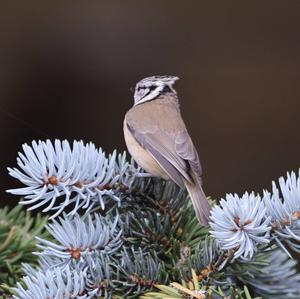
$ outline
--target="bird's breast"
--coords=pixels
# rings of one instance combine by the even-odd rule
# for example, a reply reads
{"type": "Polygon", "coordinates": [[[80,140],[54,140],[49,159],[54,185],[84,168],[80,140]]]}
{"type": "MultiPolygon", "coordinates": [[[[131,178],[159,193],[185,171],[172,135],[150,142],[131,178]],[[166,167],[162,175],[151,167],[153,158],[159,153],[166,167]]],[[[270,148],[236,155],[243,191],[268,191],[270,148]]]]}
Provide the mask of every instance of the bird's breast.
{"type": "Polygon", "coordinates": [[[125,117],[124,124],[124,136],[127,147],[130,154],[139,166],[141,167],[147,172],[155,176],[161,177],[168,180],[169,178],[167,174],[166,173],[152,156],[144,147],[139,144],[128,128],[127,123],[125,117]]]}

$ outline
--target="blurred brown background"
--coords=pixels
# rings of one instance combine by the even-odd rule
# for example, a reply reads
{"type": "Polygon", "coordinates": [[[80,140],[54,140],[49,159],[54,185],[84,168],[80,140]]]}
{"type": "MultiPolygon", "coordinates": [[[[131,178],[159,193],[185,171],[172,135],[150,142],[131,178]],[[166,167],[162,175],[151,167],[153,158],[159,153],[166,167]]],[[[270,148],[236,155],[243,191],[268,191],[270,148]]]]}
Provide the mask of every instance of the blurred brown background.
{"type": "Polygon", "coordinates": [[[115,148],[125,150],[122,129],[123,116],[133,103],[130,89],[142,77],[157,74],[168,74],[177,75],[182,78],[176,85],[181,101],[182,111],[188,127],[198,149],[204,170],[204,185],[207,193],[216,197],[224,196],[227,191],[241,193],[247,190],[260,191],[264,188],[270,188],[271,181],[289,170],[297,170],[300,164],[299,103],[300,95],[299,73],[300,67],[300,1],[138,1],[31,1],[2,1],[0,12],[0,136],[1,140],[0,155],[1,204],[8,203],[15,204],[19,198],[6,194],[3,190],[19,185],[7,175],[6,167],[16,165],[15,159],[22,143],[37,139],[55,138],[80,139],[94,142],[109,152],[115,148]]]}

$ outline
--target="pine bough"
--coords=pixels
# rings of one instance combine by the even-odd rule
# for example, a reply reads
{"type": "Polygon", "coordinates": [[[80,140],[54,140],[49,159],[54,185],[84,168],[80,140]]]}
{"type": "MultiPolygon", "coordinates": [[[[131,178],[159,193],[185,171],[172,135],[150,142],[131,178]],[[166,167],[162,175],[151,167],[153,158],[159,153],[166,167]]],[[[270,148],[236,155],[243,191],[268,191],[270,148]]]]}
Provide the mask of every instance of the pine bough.
{"type": "Polygon", "coordinates": [[[300,298],[300,276],[297,272],[291,252],[300,252],[300,178],[294,173],[288,173],[286,179],[280,177],[278,186],[274,181],[272,192],[264,191],[261,196],[253,193],[241,195],[227,194],[217,205],[211,200],[212,208],[210,225],[206,227],[198,224],[185,190],[180,190],[172,183],[151,177],[132,162],[127,162],[125,154],[113,153],[107,156],[101,149],[97,149],[92,143],[74,142],[72,147],[67,141],[56,140],[53,144],[48,140],[25,145],[17,160],[18,167],[8,169],[10,175],[20,181],[25,187],[7,191],[23,197],[19,203],[28,206],[29,210],[40,209],[52,218],[46,226],[51,238],[37,237],[37,247],[34,253],[39,259],[39,268],[23,265],[25,276],[14,289],[14,299],[122,298],[255,298],[300,298]]]}

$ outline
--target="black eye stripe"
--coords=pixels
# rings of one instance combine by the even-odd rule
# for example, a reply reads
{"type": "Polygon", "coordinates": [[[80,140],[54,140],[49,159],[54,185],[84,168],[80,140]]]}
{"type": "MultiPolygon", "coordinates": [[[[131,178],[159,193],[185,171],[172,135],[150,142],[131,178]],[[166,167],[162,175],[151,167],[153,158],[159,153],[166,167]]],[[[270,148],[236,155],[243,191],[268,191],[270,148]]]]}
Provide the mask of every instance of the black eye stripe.
{"type": "Polygon", "coordinates": [[[142,89],[149,89],[149,91],[154,91],[152,90],[156,89],[157,86],[156,85],[152,85],[148,87],[144,86],[140,86],[136,89],[139,91],[142,89]]]}
{"type": "Polygon", "coordinates": [[[157,86],[153,85],[149,87],[149,90],[152,91],[157,88],[155,87],[157,86]]]}

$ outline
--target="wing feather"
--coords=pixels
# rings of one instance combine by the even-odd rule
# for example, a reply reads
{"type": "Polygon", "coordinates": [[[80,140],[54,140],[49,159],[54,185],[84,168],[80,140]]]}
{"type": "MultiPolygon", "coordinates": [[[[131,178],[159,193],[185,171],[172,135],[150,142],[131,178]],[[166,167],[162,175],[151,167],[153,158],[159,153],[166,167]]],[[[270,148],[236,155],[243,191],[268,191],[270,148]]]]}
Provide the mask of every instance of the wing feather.
{"type": "Polygon", "coordinates": [[[161,105],[157,100],[150,103],[146,103],[137,107],[126,115],[126,120],[128,128],[136,139],[153,157],[166,172],[170,178],[180,186],[183,187],[184,185],[183,179],[193,184],[193,175],[191,175],[191,169],[200,178],[202,174],[202,171],[197,152],[183,122],[178,109],[171,105],[161,105]],[[147,111],[142,109],[148,104],[147,111]],[[160,115],[154,115],[154,111],[160,115]],[[155,118],[156,123],[152,122],[155,118]],[[168,123],[167,119],[171,120],[168,123]]]}
{"type": "Polygon", "coordinates": [[[187,131],[185,130],[180,132],[176,135],[175,142],[175,149],[177,154],[183,159],[188,162],[192,170],[200,177],[202,176],[202,168],[199,159],[197,151],[187,131]]]}
{"type": "Polygon", "coordinates": [[[159,146],[152,145],[151,138],[148,137],[150,136],[145,136],[145,134],[141,134],[137,131],[136,131],[129,126],[128,127],[129,129],[138,142],[148,151],[157,162],[165,171],[168,175],[178,186],[183,187],[184,187],[184,183],[180,174],[180,172],[172,163],[169,159],[165,157],[165,156],[160,149],[159,146]],[[149,140],[150,139],[150,143],[149,140]]]}

